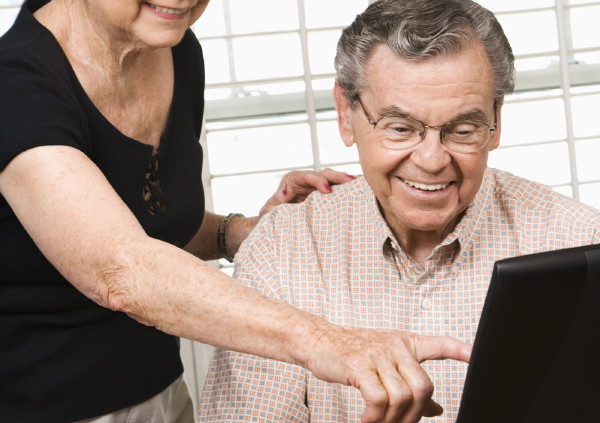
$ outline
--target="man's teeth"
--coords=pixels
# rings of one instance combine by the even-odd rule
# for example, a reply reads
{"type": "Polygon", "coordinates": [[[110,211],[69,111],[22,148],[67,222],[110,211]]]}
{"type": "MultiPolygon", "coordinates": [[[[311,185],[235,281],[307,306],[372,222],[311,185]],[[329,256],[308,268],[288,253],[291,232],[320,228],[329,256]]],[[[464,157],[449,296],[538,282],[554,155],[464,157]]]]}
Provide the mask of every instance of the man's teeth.
{"type": "Polygon", "coordinates": [[[446,188],[449,184],[450,183],[432,184],[425,184],[408,180],[404,179],[402,179],[405,183],[412,187],[423,190],[430,191],[440,190],[446,188]]]}
{"type": "Polygon", "coordinates": [[[166,13],[177,15],[185,13],[185,9],[181,10],[182,9],[174,9],[158,6],[153,4],[147,3],[149,6],[158,11],[160,11],[166,13]]]}

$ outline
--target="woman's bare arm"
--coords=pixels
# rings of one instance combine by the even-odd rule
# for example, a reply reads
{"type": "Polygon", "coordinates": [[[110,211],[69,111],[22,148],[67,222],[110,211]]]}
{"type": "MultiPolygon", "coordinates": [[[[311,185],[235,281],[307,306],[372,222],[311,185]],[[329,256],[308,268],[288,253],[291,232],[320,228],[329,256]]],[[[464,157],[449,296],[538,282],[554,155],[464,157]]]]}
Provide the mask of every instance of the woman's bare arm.
{"type": "MultiPolygon", "coordinates": [[[[291,171],[283,177],[276,191],[266,202],[259,214],[261,216],[275,206],[279,204],[299,202],[304,200],[312,191],[317,190],[323,193],[331,193],[331,185],[339,184],[351,181],[354,177],[345,173],[326,168],[319,172],[313,171],[291,171]]],[[[217,232],[225,216],[218,215],[207,211],[199,231],[184,249],[203,260],[212,260],[222,258],[222,254],[219,250],[217,240],[217,232]]],[[[232,257],[237,252],[241,244],[249,234],[258,221],[259,216],[252,217],[236,217],[231,220],[226,232],[226,243],[228,252],[232,257]]]]}
{"type": "Polygon", "coordinates": [[[167,243],[148,237],[126,205],[120,199],[98,168],[81,151],[65,146],[45,146],[25,151],[12,160],[0,174],[0,190],[20,221],[47,259],[81,292],[102,306],[125,313],[139,321],[168,333],[229,349],[303,365],[321,379],[352,385],[360,389],[368,404],[363,421],[409,422],[422,413],[430,413],[431,382],[418,364],[425,359],[452,358],[467,360],[470,352],[468,345],[446,338],[429,338],[398,332],[386,333],[357,329],[344,329],[286,304],[262,296],[247,288],[190,254],[167,243]]]}
{"type": "MultiPolygon", "coordinates": [[[[140,321],[172,334],[226,347],[241,349],[244,343],[256,343],[258,351],[265,347],[258,333],[249,335],[251,322],[244,323],[255,308],[270,307],[270,301],[241,286],[226,275],[186,252],[167,243],[148,237],[131,212],[114,191],[98,168],[81,152],[68,146],[36,147],[17,156],[0,175],[0,191],[41,251],[66,279],[85,295],[104,307],[125,312],[140,321]]],[[[271,327],[264,338],[278,335],[276,329],[271,327]]],[[[265,326],[271,326],[265,319],[265,326]]]]}

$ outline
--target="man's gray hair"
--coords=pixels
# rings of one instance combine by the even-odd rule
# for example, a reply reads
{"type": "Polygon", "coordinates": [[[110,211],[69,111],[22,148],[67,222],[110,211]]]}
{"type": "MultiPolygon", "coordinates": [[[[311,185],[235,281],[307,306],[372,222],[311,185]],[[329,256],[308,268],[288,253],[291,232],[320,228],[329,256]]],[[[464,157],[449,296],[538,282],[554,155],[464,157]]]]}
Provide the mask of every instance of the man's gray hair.
{"type": "Polygon", "coordinates": [[[505,95],[511,93],[514,88],[514,57],[509,43],[500,24],[491,12],[471,0],[379,0],[368,7],[364,12],[357,16],[354,22],[344,30],[338,43],[335,64],[338,82],[345,90],[345,95],[353,106],[358,100],[359,90],[364,87],[364,69],[376,46],[382,44],[387,46],[402,59],[419,61],[438,56],[448,56],[463,51],[474,39],[479,40],[484,47],[494,73],[494,95],[496,103],[501,104],[505,95]]]}

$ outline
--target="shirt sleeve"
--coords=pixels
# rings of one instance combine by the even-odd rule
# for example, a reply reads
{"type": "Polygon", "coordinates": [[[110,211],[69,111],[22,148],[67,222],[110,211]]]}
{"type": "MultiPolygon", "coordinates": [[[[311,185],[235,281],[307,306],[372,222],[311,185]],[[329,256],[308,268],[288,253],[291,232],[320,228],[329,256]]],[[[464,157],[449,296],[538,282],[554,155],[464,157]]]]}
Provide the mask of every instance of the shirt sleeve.
{"type": "Polygon", "coordinates": [[[306,372],[302,367],[277,361],[220,349],[217,349],[213,355],[203,391],[200,396],[199,407],[199,422],[266,422],[296,423],[309,422],[309,414],[306,402],[306,372]]]}
{"type": "Polygon", "coordinates": [[[284,257],[282,244],[281,240],[288,235],[285,213],[281,213],[282,207],[280,206],[260,219],[257,225],[241,246],[235,257],[235,269],[233,277],[243,284],[268,297],[289,302],[289,298],[283,291],[281,285],[281,261],[284,257]]]}
{"type": "Polygon", "coordinates": [[[592,239],[592,243],[595,244],[600,244],[600,228],[595,228],[594,230],[594,234],[592,239]]]}
{"type": "MultiPolygon", "coordinates": [[[[203,391],[200,396],[199,407],[199,422],[238,422],[242,421],[263,422],[309,422],[309,413],[306,401],[307,371],[300,366],[221,349],[217,349],[213,355],[203,391]]],[[[284,300],[278,277],[278,241],[281,237],[277,233],[275,219],[276,214],[270,213],[263,217],[255,229],[244,243],[236,256],[236,268],[234,277],[242,283],[269,297],[284,300]]]]}
{"type": "Polygon", "coordinates": [[[2,101],[0,105],[0,172],[15,157],[23,151],[39,146],[56,145],[66,145],[85,151],[84,143],[86,131],[84,119],[72,86],[65,77],[50,67],[40,63],[40,59],[26,51],[23,55],[7,63],[0,63],[0,97],[2,101]]]}

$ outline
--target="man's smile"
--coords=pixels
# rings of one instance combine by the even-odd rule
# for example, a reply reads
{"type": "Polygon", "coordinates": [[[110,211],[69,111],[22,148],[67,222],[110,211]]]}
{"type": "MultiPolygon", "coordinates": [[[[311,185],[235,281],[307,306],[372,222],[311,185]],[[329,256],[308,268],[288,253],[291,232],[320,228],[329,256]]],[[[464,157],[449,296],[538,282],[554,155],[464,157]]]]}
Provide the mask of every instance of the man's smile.
{"type": "Polygon", "coordinates": [[[415,188],[426,191],[436,191],[444,189],[450,185],[450,182],[439,183],[431,184],[427,184],[409,180],[404,178],[400,178],[403,182],[412,187],[415,188]]]}

